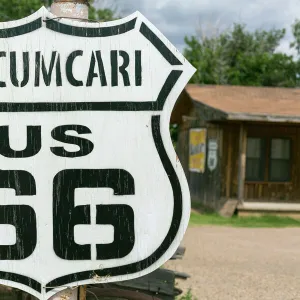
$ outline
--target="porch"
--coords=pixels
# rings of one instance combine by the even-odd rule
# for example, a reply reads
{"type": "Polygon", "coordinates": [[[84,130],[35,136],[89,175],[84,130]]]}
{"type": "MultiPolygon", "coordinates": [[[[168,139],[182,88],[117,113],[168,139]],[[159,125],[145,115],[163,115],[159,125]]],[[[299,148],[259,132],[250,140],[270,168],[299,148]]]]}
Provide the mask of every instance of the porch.
{"type": "Polygon", "coordinates": [[[300,127],[298,124],[284,123],[249,122],[237,123],[229,123],[227,122],[219,125],[223,133],[222,174],[222,197],[238,199],[240,203],[246,202],[273,203],[300,203],[300,161],[300,127]]]}
{"type": "MultiPolygon", "coordinates": [[[[300,89],[227,86],[210,86],[188,85],[176,103],[171,121],[176,121],[180,126],[179,138],[177,152],[188,179],[193,200],[218,211],[226,201],[235,200],[239,214],[268,213],[295,213],[300,215],[300,89]],[[189,167],[189,133],[191,129],[195,131],[203,129],[206,133],[206,156],[204,152],[204,165],[196,172],[189,167]],[[210,154],[209,144],[212,140],[217,144],[217,154],[215,151],[214,168],[209,160],[210,154]]],[[[230,207],[234,207],[231,202],[230,207]]]]}

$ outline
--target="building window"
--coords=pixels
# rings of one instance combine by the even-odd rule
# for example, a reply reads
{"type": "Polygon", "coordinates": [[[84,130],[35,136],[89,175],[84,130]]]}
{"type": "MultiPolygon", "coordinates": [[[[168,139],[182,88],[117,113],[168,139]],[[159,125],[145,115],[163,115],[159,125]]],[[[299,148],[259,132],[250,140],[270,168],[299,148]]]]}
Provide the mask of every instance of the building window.
{"type": "Polygon", "coordinates": [[[291,140],[287,138],[264,138],[249,137],[247,140],[246,167],[246,181],[254,181],[277,182],[287,182],[291,180],[291,140]]]}
{"type": "Polygon", "coordinates": [[[288,139],[281,139],[275,138],[271,140],[271,153],[270,157],[269,178],[270,181],[275,181],[282,182],[289,181],[291,178],[291,141],[288,139]]]}
{"type": "Polygon", "coordinates": [[[264,168],[265,170],[264,162],[265,160],[263,156],[264,156],[264,140],[260,138],[252,138],[252,137],[247,139],[247,143],[246,164],[246,180],[249,181],[263,181],[264,179],[264,168]]]}

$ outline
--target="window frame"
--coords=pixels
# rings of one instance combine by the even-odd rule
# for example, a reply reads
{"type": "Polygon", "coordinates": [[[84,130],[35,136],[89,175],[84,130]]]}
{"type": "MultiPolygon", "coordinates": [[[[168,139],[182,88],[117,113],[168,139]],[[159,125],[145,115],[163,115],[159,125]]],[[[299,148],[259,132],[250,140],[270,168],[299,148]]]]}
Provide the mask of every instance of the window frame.
{"type": "MultiPolygon", "coordinates": [[[[259,161],[263,163],[259,164],[259,170],[260,176],[256,178],[249,178],[246,176],[247,174],[247,170],[246,172],[245,177],[245,181],[250,183],[257,182],[265,181],[266,165],[266,155],[267,149],[266,144],[266,140],[264,137],[254,136],[247,136],[247,145],[248,143],[248,139],[252,138],[253,139],[259,139],[261,142],[260,152],[260,156],[259,161]]],[[[247,160],[248,162],[247,152],[246,154],[246,171],[247,169],[247,160]]]]}
{"type": "MultiPolygon", "coordinates": [[[[272,183],[272,184],[276,183],[287,184],[292,182],[292,173],[293,151],[293,136],[270,136],[254,135],[250,135],[246,137],[248,143],[248,138],[256,138],[262,140],[261,153],[261,162],[262,162],[260,167],[261,177],[260,179],[256,178],[257,179],[247,178],[246,175],[246,170],[245,173],[245,183],[251,183],[249,184],[258,183],[272,183]],[[290,140],[290,156],[288,161],[289,163],[289,173],[287,179],[279,181],[277,180],[271,180],[271,161],[272,163],[271,153],[272,141],[273,139],[290,140]]],[[[247,167],[247,154],[246,156],[246,169],[247,167]]]]}
{"type": "MultiPolygon", "coordinates": [[[[268,138],[269,142],[269,150],[268,169],[268,182],[275,183],[273,182],[283,183],[287,183],[291,182],[292,178],[292,154],[293,142],[292,138],[288,137],[283,137],[273,136],[268,138]],[[271,158],[272,144],[272,140],[275,140],[273,139],[288,140],[290,145],[289,154],[289,159],[287,160],[289,165],[288,175],[286,180],[272,180],[271,177],[271,164],[272,160],[276,160],[271,158]]],[[[277,160],[281,160],[279,159],[277,159],[277,160]]]]}

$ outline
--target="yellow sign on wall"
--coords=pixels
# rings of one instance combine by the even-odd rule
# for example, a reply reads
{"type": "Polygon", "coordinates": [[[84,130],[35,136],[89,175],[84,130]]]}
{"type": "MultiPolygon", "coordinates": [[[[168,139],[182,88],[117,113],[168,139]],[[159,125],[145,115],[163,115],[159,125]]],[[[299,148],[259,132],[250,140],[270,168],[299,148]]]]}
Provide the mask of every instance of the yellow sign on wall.
{"type": "Polygon", "coordinates": [[[205,169],[206,153],[206,129],[192,129],[190,130],[189,139],[189,170],[192,172],[204,173],[205,169]]]}

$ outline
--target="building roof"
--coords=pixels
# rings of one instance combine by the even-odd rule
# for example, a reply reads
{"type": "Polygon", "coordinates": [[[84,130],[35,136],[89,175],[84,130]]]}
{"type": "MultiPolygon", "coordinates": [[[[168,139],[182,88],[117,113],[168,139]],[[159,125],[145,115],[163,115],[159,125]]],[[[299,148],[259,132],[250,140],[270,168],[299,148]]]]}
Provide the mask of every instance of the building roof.
{"type": "Polygon", "coordinates": [[[224,119],[239,120],[268,121],[286,122],[284,121],[295,122],[300,122],[300,89],[294,88],[251,87],[237,86],[198,85],[190,84],[186,86],[186,90],[189,95],[194,101],[218,111],[222,114],[224,119]]]}

